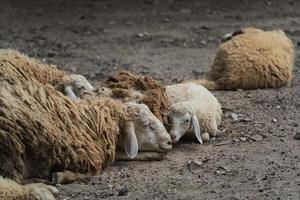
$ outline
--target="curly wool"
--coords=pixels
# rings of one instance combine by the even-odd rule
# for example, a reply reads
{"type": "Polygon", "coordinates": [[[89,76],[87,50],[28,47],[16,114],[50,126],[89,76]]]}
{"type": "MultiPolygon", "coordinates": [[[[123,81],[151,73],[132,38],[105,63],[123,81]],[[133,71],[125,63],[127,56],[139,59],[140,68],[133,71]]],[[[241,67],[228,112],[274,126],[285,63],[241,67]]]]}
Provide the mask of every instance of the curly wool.
{"type": "Polygon", "coordinates": [[[126,71],[122,71],[116,75],[111,77],[106,81],[105,86],[111,89],[112,95],[110,95],[114,98],[121,98],[126,102],[134,100],[138,101],[138,103],[142,103],[146,104],[156,117],[168,128],[170,127],[167,116],[169,105],[170,107],[170,102],[166,93],[165,87],[155,80],[148,76],[140,76],[132,74],[126,71]]]}
{"type": "Polygon", "coordinates": [[[292,73],[295,53],[293,43],[285,34],[282,30],[266,31],[254,28],[245,28],[238,34],[221,44],[219,48],[210,72],[210,80],[200,80],[197,82],[211,90],[222,89],[228,90],[237,89],[277,88],[287,86],[292,79],[292,73]]]}
{"type": "Polygon", "coordinates": [[[103,98],[85,103],[75,104],[62,94],[49,85],[43,85],[35,80],[24,83],[1,74],[0,80],[0,174],[4,176],[20,182],[26,178],[48,178],[53,172],[65,169],[76,172],[96,174],[106,166],[114,161],[117,138],[119,131],[119,121],[125,117],[123,105],[109,98],[103,98]]]}
{"type": "Polygon", "coordinates": [[[33,58],[29,58],[28,56],[24,55],[17,51],[8,49],[0,49],[0,74],[4,74],[6,76],[24,83],[28,81],[37,81],[42,84],[49,84],[57,88],[63,83],[66,73],[58,69],[54,65],[48,64],[44,64],[37,60],[33,58]]]}

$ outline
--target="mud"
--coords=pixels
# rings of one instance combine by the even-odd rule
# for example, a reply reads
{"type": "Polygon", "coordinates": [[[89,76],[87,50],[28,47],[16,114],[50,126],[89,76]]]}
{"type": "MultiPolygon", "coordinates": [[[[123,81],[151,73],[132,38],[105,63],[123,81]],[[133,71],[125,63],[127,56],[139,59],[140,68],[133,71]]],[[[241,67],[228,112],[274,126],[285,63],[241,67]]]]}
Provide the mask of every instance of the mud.
{"type": "Polygon", "coordinates": [[[242,27],[253,25],[267,29],[279,28],[284,29],[294,42],[296,49],[296,62],[293,81],[290,88],[243,91],[220,91],[214,93],[222,104],[225,112],[219,135],[210,144],[202,145],[191,142],[178,144],[163,162],[117,162],[98,176],[89,178],[73,184],[60,186],[58,199],[63,200],[72,199],[76,200],[83,199],[208,199],[300,199],[300,142],[292,138],[300,129],[300,1],[294,0],[283,1],[209,0],[160,0],[101,0],[48,1],[42,0],[31,1],[1,0],[0,5],[0,48],[12,48],[20,50],[45,62],[52,63],[69,72],[83,74],[96,85],[101,83],[109,75],[114,75],[120,68],[141,74],[149,74],[166,84],[174,83],[184,80],[200,78],[208,71],[223,34],[242,27]]]}

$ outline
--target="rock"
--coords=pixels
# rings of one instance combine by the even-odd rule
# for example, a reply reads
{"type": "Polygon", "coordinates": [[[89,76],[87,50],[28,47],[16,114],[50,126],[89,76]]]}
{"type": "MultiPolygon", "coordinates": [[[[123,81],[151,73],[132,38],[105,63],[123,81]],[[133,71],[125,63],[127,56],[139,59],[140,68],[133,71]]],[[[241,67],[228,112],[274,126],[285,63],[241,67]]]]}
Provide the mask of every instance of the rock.
{"type": "Polygon", "coordinates": [[[230,172],[232,170],[228,169],[230,168],[225,166],[221,166],[218,168],[225,170],[226,172],[230,172]]]}
{"type": "Polygon", "coordinates": [[[240,142],[240,140],[236,138],[235,139],[234,137],[233,142],[236,143],[240,142]]]}
{"type": "Polygon", "coordinates": [[[240,139],[239,137],[240,141],[244,142],[248,140],[247,139],[246,137],[240,137],[240,139]]]}
{"type": "Polygon", "coordinates": [[[193,74],[197,76],[199,75],[203,75],[204,73],[204,71],[197,69],[196,69],[192,71],[193,74]]]}
{"type": "Polygon", "coordinates": [[[207,43],[207,41],[203,40],[201,40],[200,43],[204,45],[208,44],[207,43]]]}
{"type": "Polygon", "coordinates": [[[263,139],[263,137],[262,136],[257,134],[258,135],[255,135],[249,138],[257,142],[264,140],[263,139]]]}
{"type": "Polygon", "coordinates": [[[163,18],[163,22],[168,23],[170,22],[170,19],[168,18],[163,18]]]}
{"type": "Polygon", "coordinates": [[[225,175],[226,173],[226,171],[222,169],[218,170],[217,169],[215,173],[218,175],[225,175]]]}
{"type": "Polygon", "coordinates": [[[128,189],[125,187],[124,187],[120,189],[118,193],[118,196],[126,196],[128,193],[128,189]]]}
{"type": "Polygon", "coordinates": [[[239,121],[238,114],[232,113],[231,112],[231,116],[234,121],[239,121]]]}
{"type": "Polygon", "coordinates": [[[273,118],[272,121],[273,123],[277,123],[277,119],[275,118],[273,118]]]}
{"type": "Polygon", "coordinates": [[[151,36],[148,32],[146,32],[146,31],[142,33],[138,33],[137,36],[141,38],[147,38],[151,36]]]}
{"type": "Polygon", "coordinates": [[[239,121],[244,122],[249,122],[253,121],[253,120],[247,117],[243,117],[245,118],[240,118],[239,121]]]}
{"type": "Polygon", "coordinates": [[[188,170],[192,173],[195,174],[196,174],[200,173],[199,168],[200,170],[200,166],[202,166],[203,162],[200,160],[188,160],[187,165],[188,170]]]}
{"type": "Polygon", "coordinates": [[[293,138],[296,140],[300,140],[300,132],[297,132],[294,136],[293,138]]]}
{"type": "Polygon", "coordinates": [[[214,145],[217,146],[221,146],[230,144],[233,142],[230,140],[225,140],[227,141],[222,141],[214,145]]]}

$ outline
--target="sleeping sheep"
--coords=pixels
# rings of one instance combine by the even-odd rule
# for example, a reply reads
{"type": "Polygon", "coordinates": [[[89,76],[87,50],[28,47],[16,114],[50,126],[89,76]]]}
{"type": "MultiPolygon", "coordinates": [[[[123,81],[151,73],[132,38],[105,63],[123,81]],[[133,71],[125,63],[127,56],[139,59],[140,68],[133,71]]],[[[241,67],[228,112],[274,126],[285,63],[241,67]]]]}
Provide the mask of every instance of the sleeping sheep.
{"type": "Polygon", "coordinates": [[[144,105],[131,103],[125,104],[110,98],[103,98],[90,101],[87,104],[85,101],[75,104],[62,94],[49,85],[42,85],[37,82],[30,82],[23,84],[2,75],[0,83],[0,145],[0,158],[3,162],[0,163],[0,174],[20,182],[24,179],[35,178],[42,178],[47,179],[52,173],[65,170],[69,170],[74,172],[96,174],[115,159],[115,152],[117,145],[122,146],[129,157],[135,157],[139,148],[147,151],[168,152],[171,148],[170,141],[170,137],[158,119],[152,117],[148,118],[150,110],[144,105]],[[122,136],[122,140],[117,139],[122,136]]]}
{"type": "Polygon", "coordinates": [[[240,31],[226,35],[225,41],[220,46],[211,69],[210,75],[208,80],[199,80],[198,82],[210,90],[215,90],[219,89],[224,90],[247,89],[268,88],[277,88],[289,85],[292,78],[292,73],[295,53],[293,43],[282,30],[265,31],[255,28],[245,28],[240,31]]]}
{"type": "MultiPolygon", "coordinates": [[[[74,177],[80,177],[80,172],[92,174],[96,174],[115,159],[115,149],[119,146],[123,148],[128,156],[132,158],[136,156],[138,149],[143,151],[166,152],[172,148],[170,137],[161,122],[154,116],[146,105],[129,102],[125,104],[120,101],[109,98],[87,98],[86,100],[74,103],[53,87],[63,79],[52,78],[58,75],[63,78],[63,74],[55,70],[55,76],[50,75],[45,72],[44,76],[48,81],[44,81],[38,74],[39,66],[18,68],[15,62],[6,57],[1,59],[2,63],[9,63],[13,70],[9,71],[7,65],[1,64],[0,69],[0,122],[0,160],[5,160],[0,165],[0,174],[20,182],[24,179],[38,177],[47,179],[52,173],[56,183],[64,181],[64,174],[59,171],[69,170],[75,173],[74,177]]],[[[145,156],[139,159],[151,159],[151,152],[146,152],[145,156]]],[[[33,66],[30,59],[25,62],[20,66],[33,66]]],[[[71,172],[66,171],[67,178],[71,172]]]]}
{"type": "Polygon", "coordinates": [[[181,137],[185,135],[185,137],[192,138],[197,138],[200,143],[208,141],[209,139],[217,134],[218,126],[220,124],[222,116],[222,112],[221,107],[218,101],[214,96],[214,95],[201,85],[193,83],[181,83],[183,84],[178,84],[167,86],[166,89],[167,94],[171,101],[171,105],[169,114],[169,118],[171,122],[171,129],[170,133],[173,144],[174,143],[178,142],[181,137]]]}
{"type": "Polygon", "coordinates": [[[165,125],[168,130],[169,127],[168,118],[167,116],[170,103],[166,93],[165,87],[157,81],[153,79],[149,76],[143,76],[135,75],[129,72],[125,71],[121,71],[121,72],[107,79],[104,85],[106,88],[106,92],[109,93],[112,98],[120,99],[124,102],[133,102],[146,104],[155,116],[165,125]],[[111,92],[107,92],[107,88],[109,91],[111,92]]]}
{"type": "MultiPolygon", "coordinates": [[[[217,134],[217,126],[221,123],[222,113],[221,106],[215,97],[207,89],[200,85],[195,83],[190,83],[178,84],[165,87],[160,86],[160,94],[156,95],[150,92],[144,94],[142,89],[146,84],[140,81],[146,77],[140,76],[135,76],[127,72],[122,72],[117,75],[108,79],[107,83],[110,88],[102,87],[100,92],[105,96],[120,98],[124,101],[129,101],[142,102],[151,99],[161,102],[154,105],[163,105],[164,110],[156,113],[162,116],[165,120],[163,120],[165,126],[169,126],[169,121],[167,121],[165,114],[169,113],[168,120],[170,119],[172,126],[170,133],[172,138],[173,143],[178,142],[180,138],[184,135],[189,138],[195,135],[199,142],[203,144],[202,137],[205,142],[217,134]],[[200,129],[204,130],[202,134],[200,134],[200,129]],[[163,100],[159,100],[160,97],[163,100]]],[[[153,80],[154,84],[158,84],[157,82],[153,80]]]]}
{"type": "Polygon", "coordinates": [[[0,73],[24,83],[28,81],[36,81],[42,84],[49,84],[58,90],[64,93],[68,96],[74,101],[77,99],[75,93],[82,90],[87,91],[93,91],[94,87],[81,75],[73,74],[68,74],[63,71],[58,69],[55,65],[41,63],[40,61],[22,54],[16,50],[6,49],[0,49],[0,73]]]}
{"type": "Polygon", "coordinates": [[[0,199],[3,200],[55,200],[54,194],[58,194],[58,190],[55,187],[41,183],[36,183],[24,185],[21,185],[12,180],[3,178],[0,175],[0,199]]]}

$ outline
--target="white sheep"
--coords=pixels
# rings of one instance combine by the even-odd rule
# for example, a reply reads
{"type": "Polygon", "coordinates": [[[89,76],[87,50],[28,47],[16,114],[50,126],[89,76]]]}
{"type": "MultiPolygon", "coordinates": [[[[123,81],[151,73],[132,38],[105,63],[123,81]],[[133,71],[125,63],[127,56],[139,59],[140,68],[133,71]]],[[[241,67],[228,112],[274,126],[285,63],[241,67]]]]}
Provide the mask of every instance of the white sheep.
{"type": "Polygon", "coordinates": [[[0,175],[0,199],[3,200],[55,200],[54,194],[58,194],[58,190],[55,187],[41,183],[36,183],[24,185],[21,185],[12,180],[3,178],[0,175]]]}
{"type": "Polygon", "coordinates": [[[200,143],[202,143],[209,140],[211,136],[215,136],[217,134],[218,126],[221,122],[222,114],[221,106],[218,101],[214,96],[214,95],[201,85],[194,83],[181,83],[183,84],[178,84],[167,86],[166,89],[167,94],[171,101],[171,105],[169,114],[169,118],[171,122],[172,126],[170,133],[173,143],[178,142],[181,137],[186,134],[189,137],[197,136],[196,137],[200,143]]]}
{"type": "Polygon", "coordinates": [[[78,97],[77,96],[83,92],[91,92],[95,90],[95,89],[84,76],[77,74],[72,74],[64,77],[64,88],[63,88],[65,95],[67,95],[70,99],[74,101],[78,101],[78,97]]]}
{"type": "MultiPolygon", "coordinates": [[[[172,125],[170,133],[173,143],[178,142],[180,138],[184,135],[187,137],[196,136],[200,143],[203,143],[202,137],[204,141],[209,141],[211,136],[215,136],[217,132],[217,128],[221,121],[222,116],[222,112],[221,107],[219,103],[212,93],[208,91],[205,87],[195,83],[184,83],[182,84],[177,84],[169,86],[166,86],[166,93],[171,104],[169,115],[172,125]],[[201,129],[205,131],[201,134],[200,133],[201,129]]],[[[130,101],[139,102],[144,96],[138,91],[130,91],[131,95],[130,101]]],[[[101,87],[100,93],[106,96],[111,96],[112,93],[110,88],[101,87]]],[[[79,87],[84,88],[86,87],[86,82],[81,81],[79,87]]]]}

